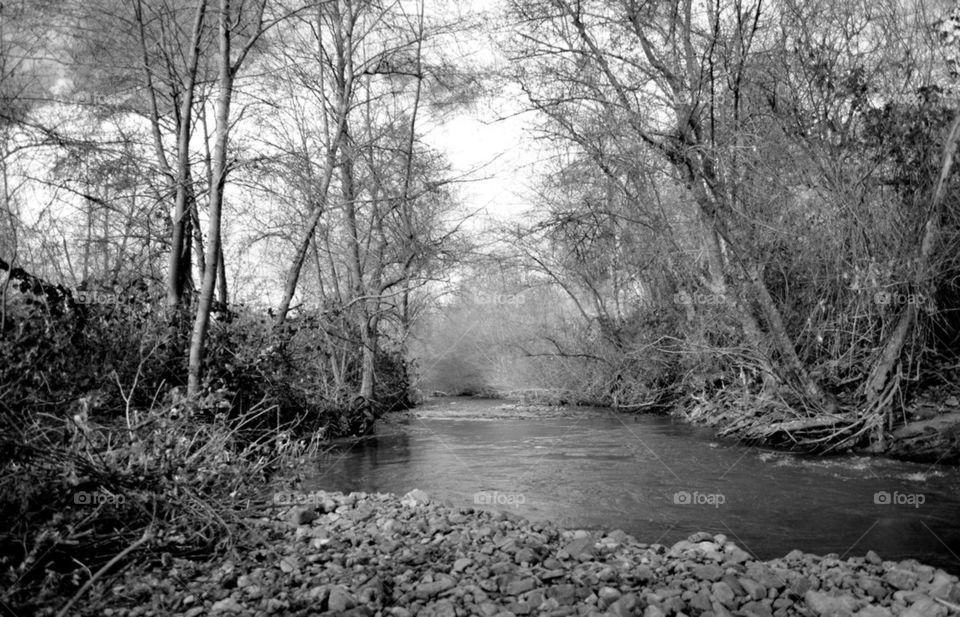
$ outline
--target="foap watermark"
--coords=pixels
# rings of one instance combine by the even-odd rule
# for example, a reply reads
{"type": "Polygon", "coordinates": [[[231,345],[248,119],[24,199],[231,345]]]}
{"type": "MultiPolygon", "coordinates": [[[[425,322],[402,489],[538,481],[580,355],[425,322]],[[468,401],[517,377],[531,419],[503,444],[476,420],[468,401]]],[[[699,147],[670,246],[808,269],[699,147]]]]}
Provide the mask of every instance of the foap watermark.
{"type": "Polygon", "coordinates": [[[918,508],[925,503],[925,495],[921,493],[902,493],[898,491],[891,492],[885,491],[879,491],[874,494],[874,504],[881,505],[906,505],[918,508]]]}
{"type": "Polygon", "coordinates": [[[696,292],[692,294],[686,291],[681,291],[674,294],[673,299],[674,303],[680,305],[719,305],[726,304],[726,298],[724,294],[710,293],[704,293],[696,292]]]}
{"type": "Polygon", "coordinates": [[[306,505],[313,506],[325,505],[333,502],[332,498],[323,491],[301,492],[303,491],[280,491],[273,494],[273,504],[280,506],[292,506],[297,505],[302,506],[306,505]]]}
{"type": "Polygon", "coordinates": [[[474,494],[473,501],[475,505],[509,506],[518,507],[526,502],[525,495],[518,493],[503,493],[496,491],[481,491],[474,494]]]}
{"type": "Polygon", "coordinates": [[[922,305],[926,304],[927,299],[924,294],[907,294],[883,291],[874,294],[874,300],[876,304],[881,306],[900,305],[922,305]]]}
{"type": "Polygon", "coordinates": [[[87,491],[79,491],[74,494],[74,504],[82,506],[97,506],[105,504],[116,505],[125,503],[125,496],[96,491],[91,492],[87,491]]]}
{"type": "Polygon", "coordinates": [[[478,292],[475,296],[475,303],[482,305],[511,305],[518,306],[525,304],[525,299],[522,293],[509,294],[503,293],[478,292]]]}
{"type": "Polygon", "coordinates": [[[112,291],[98,290],[81,290],[77,289],[73,291],[73,299],[79,304],[93,305],[96,304],[106,305],[111,304],[119,304],[121,301],[120,295],[112,291]]]}
{"type": "Polygon", "coordinates": [[[673,503],[679,505],[706,505],[718,508],[725,503],[726,499],[722,493],[702,493],[698,491],[678,491],[673,494],[673,503]]]}
{"type": "Polygon", "coordinates": [[[130,93],[111,93],[89,92],[77,92],[69,96],[69,101],[82,106],[88,106],[112,109],[126,109],[132,97],[130,93]]]}

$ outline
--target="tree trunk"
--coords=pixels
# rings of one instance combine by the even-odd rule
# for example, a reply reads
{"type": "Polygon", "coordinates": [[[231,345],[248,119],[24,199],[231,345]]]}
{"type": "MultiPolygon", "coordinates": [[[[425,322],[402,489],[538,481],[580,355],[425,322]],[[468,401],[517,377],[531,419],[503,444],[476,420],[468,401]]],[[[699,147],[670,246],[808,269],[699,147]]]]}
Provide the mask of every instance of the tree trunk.
{"type": "Polygon", "coordinates": [[[222,209],[227,167],[226,162],[234,72],[230,60],[231,35],[230,30],[230,0],[220,0],[219,36],[220,44],[219,92],[217,101],[216,132],[213,160],[213,181],[209,189],[209,213],[207,255],[189,354],[188,379],[188,396],[193,397],[199,394],[201,384],[200,379],[206,333],[209,325],[210,311],[217,279],[220,257],[220,240],[222,209]]]}
{"type": "MultiPolygon", "coordinates": [[[[930,216],[926,222],[911,283],[912,289],[916,290],[921,288],[930,265],[930,261],[939,236],[940,214],[947,182],[951,173],[960,135],[960,112],[958,112],[949,130],[944,146],[940,176],[934,192],[930,216]]],[[[877,403],[899,358],[917,319],[917,307],[915,302],[908,302],[905,307],[897,325],[877,359],[864,386],[867,403],[871,406],[877,403]]]]}
{"type": "Polygon", "coordinates": [[[176,192],[167,282],[167,303],[169,308],[174,309],[179,307],[183,298],[188,281],[191,277],[188,218],[192,191],[189,154],[193,100],[198,67],[202,32],[207,0],[200,0],[193,26],[189,64],[181,102],[177,149],[178,155],[176,174],[176,192]]]}

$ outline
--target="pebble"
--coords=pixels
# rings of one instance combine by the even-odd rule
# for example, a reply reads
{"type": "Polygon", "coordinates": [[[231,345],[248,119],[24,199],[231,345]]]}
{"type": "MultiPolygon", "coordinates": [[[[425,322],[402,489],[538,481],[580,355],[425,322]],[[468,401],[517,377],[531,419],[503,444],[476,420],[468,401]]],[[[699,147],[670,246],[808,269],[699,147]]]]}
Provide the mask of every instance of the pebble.
{"type": "MultiPolygon", "coordinates": [[[[797,550],[777,559],[761,562],[723,536],[700,533],[669,546],[643,544],[619,530],[607,533],[563,529],[548,521],[530,522],[510,514],[456,508],[437,502],[423,491],[412,490],[401,498],[392,495],[320,493],[316,509],[272,509],[253,521],[259,544],[232,562],[213,565],[181,561],[176,579],[158,571],[156,579],[182,581],[181,600],[167,599],[185,617],[213,614],[242,617],[269,617],[300,612],[340,614],[349,617],[408,617],[525,616],[580,617],[595,615],[618,617],[708,616],[717,617],[948,617],[950,611],[935,599],[960,604],[958,577],[915,561],[884,562],[874,553],[844,561],[835,555],[819,557],[797,550]]],[[[145,579],[142,572],[114,590],[115,597],[144,598],[132,593],[145,579]]],[[[113,605],[115,617],[148,617],[149,611],[135,612],[113,605]]],[[[147,585],[145,594],[169,593],[147,585]]]]}

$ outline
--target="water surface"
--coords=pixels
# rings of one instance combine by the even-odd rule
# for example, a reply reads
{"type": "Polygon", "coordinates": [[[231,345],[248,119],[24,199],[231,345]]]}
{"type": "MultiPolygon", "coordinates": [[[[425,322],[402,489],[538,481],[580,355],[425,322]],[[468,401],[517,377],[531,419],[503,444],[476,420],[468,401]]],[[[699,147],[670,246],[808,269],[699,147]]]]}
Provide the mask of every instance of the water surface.
{"type": "Polygon", "coordinates": [[[434,399],[402,421],[387,422],[371,437],[337,443],[334,451],[322,457],[303,483],[303,489],[404,493],[416,487],[456,505],[515,511],[531,519],[548,519],[573,528],[621,528],[644,542],[670,544],[698,530],[724,534],[761,559],[769,559],[793,550],[850,557],[874,550],[886,559],[915,558],[960,574],[960,473],[956,468],[851,456],[820,458],[754,448],[716,439],[710,430],[690,426],[667,417],[629,415],[600,409],[578,408],[515,413],[496,400],[434,399]]]}

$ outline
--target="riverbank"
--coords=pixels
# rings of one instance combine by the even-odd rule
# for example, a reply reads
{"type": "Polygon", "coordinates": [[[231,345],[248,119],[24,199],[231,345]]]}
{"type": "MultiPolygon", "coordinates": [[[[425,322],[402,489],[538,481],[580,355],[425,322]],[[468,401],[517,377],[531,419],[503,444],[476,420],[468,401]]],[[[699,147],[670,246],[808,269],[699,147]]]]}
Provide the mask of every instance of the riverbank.
{"type": "Polygon", "coordinates": [[[437,503],[420,490],[401,497],[382,494],[278,493],[275,499],[293,506],[268,504],[245,521],[244,549],[212,563],[172,558],[151,569],[127,568],[121,578],[93,586],[79,614],[118,617],[229,615],[240,617],[271,615],[424,616],[431,617],[536,615],[565,616],[609,615],[743,617],[833,616],[840,617],[945,617],[960,610],[960,584],[955,576],[915,561],[890,562],[872,553],[844,558],[836,555],[816,556],[795,551],[779,559],[760,561],[725,536],[701,533],[670,546],[644,543],[620,531],[598,532],[562,529],[549,522],[532,522],[509,513],[470,510],[437,503]]]}

